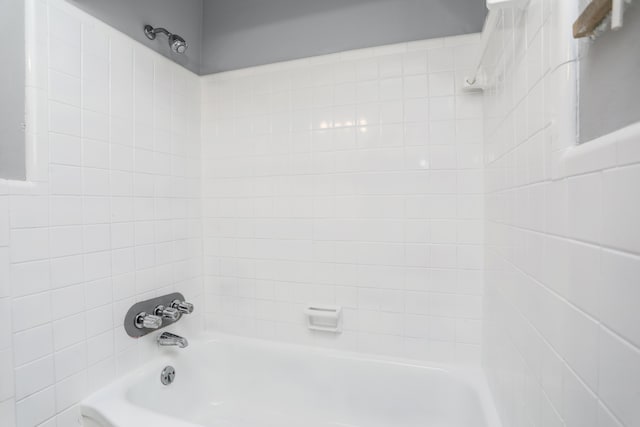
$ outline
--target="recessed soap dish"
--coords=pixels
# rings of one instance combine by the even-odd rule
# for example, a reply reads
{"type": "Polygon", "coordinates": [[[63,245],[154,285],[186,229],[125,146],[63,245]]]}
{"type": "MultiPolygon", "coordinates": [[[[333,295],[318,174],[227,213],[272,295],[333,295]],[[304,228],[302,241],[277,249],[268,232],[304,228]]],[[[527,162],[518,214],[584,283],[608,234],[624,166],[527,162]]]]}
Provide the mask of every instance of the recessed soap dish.
{"type": "Polygon", "coordinates": [[[343,328],[342,323],[342,306],[324,305],[310,305],[305,309],[304,313],[307,319],[307,325],[310,330],[335,333],[341,333],[343,328]]]}

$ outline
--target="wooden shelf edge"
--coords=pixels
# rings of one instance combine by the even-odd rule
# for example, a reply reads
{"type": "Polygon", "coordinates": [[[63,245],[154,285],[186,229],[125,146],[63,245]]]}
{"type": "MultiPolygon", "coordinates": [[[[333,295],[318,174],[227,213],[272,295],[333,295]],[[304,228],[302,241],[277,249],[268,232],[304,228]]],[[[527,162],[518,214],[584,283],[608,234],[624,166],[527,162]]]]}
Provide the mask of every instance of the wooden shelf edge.
{"type": "Polygon", "coordinates": [[[590,4],[585,9],[573,25],[573,37],[577,39],[589,36],[594,33],[595,30],[601,22],[605,19],[612,9],[612,0],[592,0],[590,4]]]}

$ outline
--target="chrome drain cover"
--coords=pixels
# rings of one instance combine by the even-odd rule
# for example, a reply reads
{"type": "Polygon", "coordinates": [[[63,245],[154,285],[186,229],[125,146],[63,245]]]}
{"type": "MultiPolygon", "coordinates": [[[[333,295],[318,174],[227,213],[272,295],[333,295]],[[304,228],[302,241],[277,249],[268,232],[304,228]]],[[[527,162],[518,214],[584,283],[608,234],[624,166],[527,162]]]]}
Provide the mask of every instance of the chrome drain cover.
{"type": "Polygon", "coordinates": [[[175,377],[175,369],[171,366],[167,366],[162,370],[160,378],[163,385],[169,385],[174,381],[175,377]]]}

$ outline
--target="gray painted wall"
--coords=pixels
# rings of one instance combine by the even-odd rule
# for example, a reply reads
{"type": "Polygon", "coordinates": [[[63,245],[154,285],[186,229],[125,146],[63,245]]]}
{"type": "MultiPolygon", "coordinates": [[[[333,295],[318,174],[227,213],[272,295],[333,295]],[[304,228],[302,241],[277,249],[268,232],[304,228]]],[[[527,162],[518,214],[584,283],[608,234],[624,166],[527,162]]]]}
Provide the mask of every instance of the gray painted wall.
{"type": "Polygon", "coordinates": [[[203,54],[202,74],[212,73],[258,65],[354,49],[415,40],[477,32],[481,30],[486,12],[485,0],[243,0],[204,0],[203,54]]]}
{"type": "Polygon", "coordinates": [[[485,0],[78,0],[67,0],[139,41],[197,73],[206,74],[354,49],[408,41],[476,32],[481,30],[485,15],[485,0]],[[172,54],[163,39],[152,42],[143,37],[142,26],[147,23],[157,26],[164,26],[185,38],[191,44],[186,56],[172,54]]]}
{"type": "Polygon", "coordinates": [[[0,178],[24,180],[26,176],[24,123],[25,119],[25,90],[24,13],[24,0],[0,0],[0,27],[5,35],[10,35],[9,39],[0,44],[0,57],[5,60],[0,68],[0,178]]]}
{"type": "Polygon", "coordinates": [[[202,20],[203,0],[66,0],[77,6],[117,29],[127,34],[134,39],[146,45],[197,73],[200,69],[202,46],[202,20]],[[143,26],[147,24],[165,28],[174,33],[181,35],[189,45],[189,49],[185,55],[178,55],[171,52],[165,36],[160,36],[154,41],[147,40],[143,32],[143,26]]]}
{"type": "Polygon", "coordinates": [[[594,41],[581,41],[580,78],[580,141],[584,142],[611,132],[636,122],[640,121],[640,86],[638,82],[640,67],[640,2],[632,2],[624,17],[625,24],[621,30],[616,32],[608,31],[594,41]]]}

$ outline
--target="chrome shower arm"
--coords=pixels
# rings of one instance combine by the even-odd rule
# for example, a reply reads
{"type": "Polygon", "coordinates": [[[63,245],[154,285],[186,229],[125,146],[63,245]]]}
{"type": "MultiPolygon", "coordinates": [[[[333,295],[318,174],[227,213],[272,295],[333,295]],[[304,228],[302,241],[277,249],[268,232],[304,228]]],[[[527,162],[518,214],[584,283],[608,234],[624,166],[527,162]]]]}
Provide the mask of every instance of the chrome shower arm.
{"type": "Polygon", "coordinates": [[[150,25],[145,25],[144,30],[145,35],[151,40],[155,40],[156,37],[158,33],[160,33],[164,34],[168,37],[170,37],[173,35],[169,31],[164,28],[155,28],[150,25]]]}

